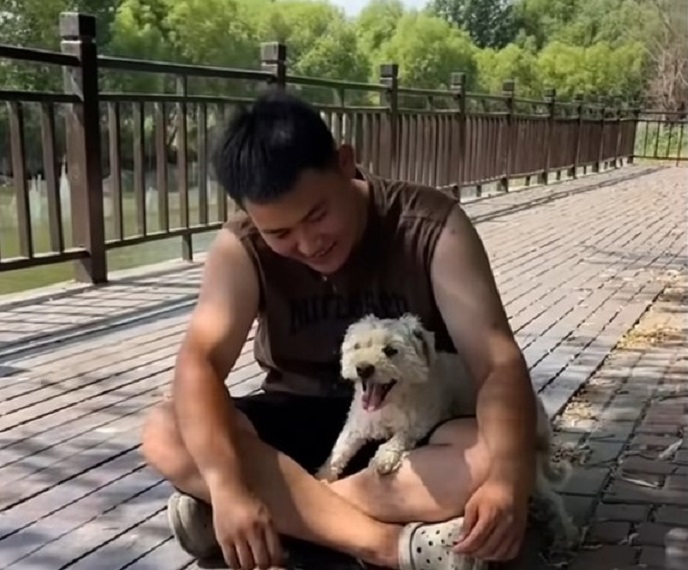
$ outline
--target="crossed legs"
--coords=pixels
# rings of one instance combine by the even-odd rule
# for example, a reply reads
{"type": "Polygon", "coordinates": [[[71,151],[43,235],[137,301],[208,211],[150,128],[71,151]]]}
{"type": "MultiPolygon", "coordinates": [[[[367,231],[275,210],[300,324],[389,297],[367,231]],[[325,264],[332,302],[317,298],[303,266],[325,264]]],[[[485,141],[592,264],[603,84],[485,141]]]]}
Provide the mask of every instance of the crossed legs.
{"type": "MultiPolygon", "coordinates": [[[[367,469],[329,485],[317,480],[292,459],[261,441],[247,418],[242,427],[245,435],[241,441],[247,472],[253,481],[253,489],[269,508],[280,533],[342,551],[369,563],[390,568],[399,568],[398,547],[402,524],[414,521],[442,521],[461,514],[471,492],[484,479],[487,469],[487,453],[477,434],[474,420],[457,420],[444,425],[434,433],[429,445],[413,451],[397,474],[383,479],[367,469]],[[455,478],[447,478],[445,473],[455,473],[455,478]]],[[[163,403],[152,410],[145,424],[142,435],[142,451],[147,462],[176,488],[208,503],[210,493],[183,444],[169,403],[163,403]]]]}

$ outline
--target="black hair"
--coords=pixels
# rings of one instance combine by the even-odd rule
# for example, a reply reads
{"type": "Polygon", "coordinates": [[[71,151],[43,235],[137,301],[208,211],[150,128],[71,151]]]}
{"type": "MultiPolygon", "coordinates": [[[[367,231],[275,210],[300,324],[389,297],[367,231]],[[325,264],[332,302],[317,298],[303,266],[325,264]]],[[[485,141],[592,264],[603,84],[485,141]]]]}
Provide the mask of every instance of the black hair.
{"type": "Polygon", "coordinates": [[[213,165],[218,181],[232,200],[242,207],[246,202],[267,203],[290,191],[303,171],[307,169],[324,170],[334,166],[337,154],[333,135],[317,110],[304,101],[282,89],[273,88],[259,96],[251,105],[240,107],[231,119],[221,136],[213,154],[213,165]]]}

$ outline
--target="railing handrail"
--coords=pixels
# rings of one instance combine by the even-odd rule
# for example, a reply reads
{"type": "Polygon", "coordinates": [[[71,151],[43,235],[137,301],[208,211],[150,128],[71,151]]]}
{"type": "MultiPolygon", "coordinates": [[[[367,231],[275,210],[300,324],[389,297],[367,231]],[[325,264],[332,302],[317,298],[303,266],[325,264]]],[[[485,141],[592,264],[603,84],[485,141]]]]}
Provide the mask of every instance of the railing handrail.
{"type": "Polygon", "coordinates": [[[99,67],[124,71],[148,72],[193,77],[207,77],[221,79],[265,81],[275,79],[274,75],[265,71],[226,67],[177,63],[101,55],[98,58],[99,67]]]}
{"type": "Polygon", "coordinates": [[[74,67],[78,66],[80,63],[77,57],[50,50],[20,46],[16,46],[0,43],[0,59],[9,59],[61,66],[74,67]]]}
{"type": "MultiPolygon", "coordinates": [[[[380,65],[378,82],[361,82],[288,74],[286,46],[271,41],[260,45],[260,69],[249,69],[148,60],[99,54],[94,18],[76,13],[61,14],[62,53],[0,44],[0,58],[62,66],[64,92],[0,89],[0,101],[7,101],[0,126],[10,132],[5,171],[12,174],[16,206],[19,258],[0,245],[0,271],[77,259],[77,279],[101,282],[107,279],[107,250],[172,237],[182,237],[182,257],[192,259],[192,235],[217,228],[227,216],[227,198],[221,188],[212,181],[208,159],[214,131],[232,105],[251,102],[258,89],[206,95],[190,88],[189,80],[196,77],[253,82],[257,87],[298,88],[315,94],[316,87],[332,90],[332,101],[316,104],[337,141],[350,143],[356,148],[358,161],[376,173],[458,190],[473,185],[479,193],[484,185],[495,183],[501,191],[508,191],[514,179],[536,177],[542,185],[566,172],[572,177],[591,168],[593,172],[634,159],[637,125],[649,122],[639,109],[616,99],[588,101],[577,95],[572,102],[557,96],[556,89],[548,88],[541,98],[520,96],[513,81],[504,81],[500,94],[470,91],[466,73],[451,72],[446,88],[434,89],[400,85],[399,65],[391,63],[380,65]],[[99,80],[103,70],[152,73],[176,78],[176,92],[107,91],[99,80]],[[39,169],[45,177],[50,254],[34,251],[29,181],[39,169]],[[71,196],[67,207],[71,210],[74,248],[68,248],[61,219],[60,166],[67,172],[71,196]],[[148,174],[154,174],[158,220],[149,220],[148,174]],[[42,165],[35,153],[27,160],[26,146],[40,140],[42,165]],[[170,188],[169,162],[176,162],[177,187],[170,188]],[[133,171],[130,187],[122,175],[125,168],[133,171]],[[113,208],[107,217],[104,211],[107,199],[113,208]],[[177,209],[179,226],[170,220],[177,209]],[[114,230],[114,236],[105,232],[107,222],[114,230]],[[197,183],[190,178],[195,163],[197,183]],[[135,232],[124,232],[131,221],[135,232]],[[31,115],[37,106],[40,120],[31,115]]],[[[661,112],[668,122],[677,115],[685,124],[685,111],[661,112]]],[[[644,137],[654,136],[655,156],[660,143],[657,132],[646,129],[644,137]]],[[[677,138],[669,131],[667,146],[677,138]]]]}

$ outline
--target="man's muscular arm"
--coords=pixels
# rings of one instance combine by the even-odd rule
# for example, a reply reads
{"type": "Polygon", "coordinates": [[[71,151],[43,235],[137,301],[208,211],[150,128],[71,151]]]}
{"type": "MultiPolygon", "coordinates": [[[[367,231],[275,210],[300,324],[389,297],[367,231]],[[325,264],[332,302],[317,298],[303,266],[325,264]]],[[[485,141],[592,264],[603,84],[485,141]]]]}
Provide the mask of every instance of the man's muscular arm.
{"type": "Polygon", "coordinates": [[[526,363],[509,325],[484,247],[472,223],[460,206],[455,206],[436,245],[431,272],[436,300],[456,347],[464,357],[477,386],[477,419],[479,431],[489,450],[491,458],[490,476],[498,479],[506,477],[521,488],[530,488],[534,474],[534,443],[536,422],[535,399],[526,363]]]}
{"type": "Polygon", "coordinates": [[[198,300],[177,357],[172,390],[174,408],[183,441],[212,493],[217,486],[244,488],[244,482],[234,440],[239,432],[236,428],[234,409],[224,382],[240,353],[257,313],[259,290],[255,269],[241,243],[230,231],[224,229],[219,232],[207,256],[198,300]]]}

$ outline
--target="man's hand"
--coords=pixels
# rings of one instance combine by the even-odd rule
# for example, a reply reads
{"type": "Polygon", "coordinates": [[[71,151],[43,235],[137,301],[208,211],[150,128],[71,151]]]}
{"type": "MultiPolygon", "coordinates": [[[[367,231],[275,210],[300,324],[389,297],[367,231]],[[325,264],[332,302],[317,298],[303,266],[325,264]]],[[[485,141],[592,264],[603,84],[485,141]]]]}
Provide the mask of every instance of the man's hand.
{"type": "Polygon", "coordinates": [[[480,560],[495,561],[511,560],[518,555],[526,529],[528,512],[528,491],[520,488],[518,482],[492,476],[487,479],[470,498],[465,507],[464,524],[461,539],[456,543],[454,550],[459,553],[474,557],[480,560]]]}
{"type": "Polygon", "coordinates": [[[283,553],[278,535],[275,529],[268,509],[256,496],[246,489],[232,490],[226,487],[219,487],[211,491],[211,499],[213,510],[213,523],[216,537],[223,553],[223,557],[228,566],[236,570],[247,570],[277,568],[283,565],[283,553]]]}

